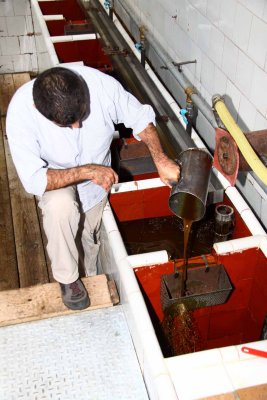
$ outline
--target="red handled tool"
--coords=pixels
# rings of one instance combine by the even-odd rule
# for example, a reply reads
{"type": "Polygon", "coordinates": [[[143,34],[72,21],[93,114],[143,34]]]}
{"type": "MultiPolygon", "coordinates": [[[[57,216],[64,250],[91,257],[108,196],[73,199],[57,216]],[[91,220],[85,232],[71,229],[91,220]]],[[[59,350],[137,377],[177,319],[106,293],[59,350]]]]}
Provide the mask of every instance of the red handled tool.
{"type": "Polygon", "coordinates": [[[247,347],[242,347],[241,349],[244,353],[253,355],[262,357],[267,358],[267,351],[260,350],[247,347]]]}

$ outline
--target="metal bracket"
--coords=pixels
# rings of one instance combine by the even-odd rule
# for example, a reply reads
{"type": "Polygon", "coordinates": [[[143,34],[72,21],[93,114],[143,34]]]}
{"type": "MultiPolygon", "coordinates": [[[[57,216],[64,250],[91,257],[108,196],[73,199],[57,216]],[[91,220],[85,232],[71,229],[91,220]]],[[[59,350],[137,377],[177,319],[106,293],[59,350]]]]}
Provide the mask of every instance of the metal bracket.
{"type": "Polygon", "coordinates": [[[173,65],[177,67],[178,67],[179,72],[182,72],[182,65],[184,65],[192,63],[197,63],[197,60],[193,60],[191,61],[187,61],[176,63],[177,62],[172,62],[173,65]]]}

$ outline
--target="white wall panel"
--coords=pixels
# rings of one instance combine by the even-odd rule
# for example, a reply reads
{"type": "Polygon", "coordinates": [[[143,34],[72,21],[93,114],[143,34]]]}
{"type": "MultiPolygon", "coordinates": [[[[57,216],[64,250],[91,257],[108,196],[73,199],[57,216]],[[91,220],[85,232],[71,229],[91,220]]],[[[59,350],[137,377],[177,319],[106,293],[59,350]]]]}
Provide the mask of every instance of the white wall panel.
{"type": "Polygon", "coordinates": [[[250,35],[251,27],[253,16],[249,10],[240,4],[237,4],[236,11],[234,19],[234,23],[233,40],[236,45],[241,49],[246,52],[248,45],[250,35]]]}
{"type": "Polygon", "coordinates": [[[37,72],[38,70],[35,40],[33,33],[32,15],[31,14],[30,0],[2,0],[0,3],[0,66],[0,73],[20,72],[25,71],[37,72]]]}
{"type": "MultiPolygon", "coordinates": [[[[128,8],[133,9],[133,4],[138,6],[140,22],[132,15],[136,22],[148,26],[153,26],[149,33],[161,44],[173,61],[182,62],[196,59],[197,63],[181,67],[184,73],[210,106],[212,96],[217,93],[225,97],[226,103],[241,128],[246,131],[267,129],[267,0],[153,0],[153,6],[149,0],[124,0],[128,8]]],[[[263,210],[266,210],[266,199],[259,200],[259,197],[256,186],[247,181],[246,186],[240,184],[239,188],[248,197],[252,207],[255,198],[255,211],[259,218],[263,218],[263,210]]],[[[184,106],[183,91],[178,90],[174,93],[173,79],[169,78],[167,73],[161,74],[166,77],[166,85],[179,102],[184,106]]],[[[214,143],[214,139],[207,138],[208,127],[201,117],[197,123],[197,127],[204,139],[214,143]]],[[[156,63],[154,67],[158,70],[160,66],[156,63]]]]}
{"type": "Polygon", "coordinates": [[[254,16],[252,22],[251,30],[250,35],[248,46],[248,55],[256,62],[259,67],[264,68],[265,64],[266,57],[267,51],[267,24],[257,17],[254,16]]]}
{"type": "Polygon", "coordinates": [[[230,39],[232,40],[235,27],[234,25],[235,21],[235,16],[237,4],[237,0],[224,0],[221,5],[219,23],[219,27],[224,34],[230,39]]]}

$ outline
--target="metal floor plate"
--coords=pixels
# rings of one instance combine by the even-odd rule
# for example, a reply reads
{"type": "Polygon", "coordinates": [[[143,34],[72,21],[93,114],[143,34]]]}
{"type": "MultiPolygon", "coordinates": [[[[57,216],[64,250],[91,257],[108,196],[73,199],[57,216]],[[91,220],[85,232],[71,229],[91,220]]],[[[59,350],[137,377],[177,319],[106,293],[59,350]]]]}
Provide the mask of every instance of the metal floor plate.
{"type": "Polygon", "coordinates": [[[6,400],[121,400],[131,399],[148,400],[148,397],[131,338],[121,306],[114,307],[53,318],[6,327],[0,328],[0,400],[6,400]]]}

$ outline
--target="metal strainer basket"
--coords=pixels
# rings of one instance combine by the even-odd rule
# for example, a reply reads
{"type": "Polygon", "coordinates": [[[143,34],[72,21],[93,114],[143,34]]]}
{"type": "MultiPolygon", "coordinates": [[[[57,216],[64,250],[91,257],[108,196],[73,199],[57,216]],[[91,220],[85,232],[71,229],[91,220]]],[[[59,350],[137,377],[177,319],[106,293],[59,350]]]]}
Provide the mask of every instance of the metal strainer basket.
{"type": "Polygon", "coordinates": [[[192,269],[188,269],[186,284],[186,292],[185,296],[181,296],[181,289],[182,273],[161,275],[161,286],[160,290],[161,302],[163,310],[164,311],[172,305],[183,303],[187,310],[193,310],[199,308],[221,304],[225,303],[233,288],[223,265],[218,263],[217,265],[192,269]]]}

